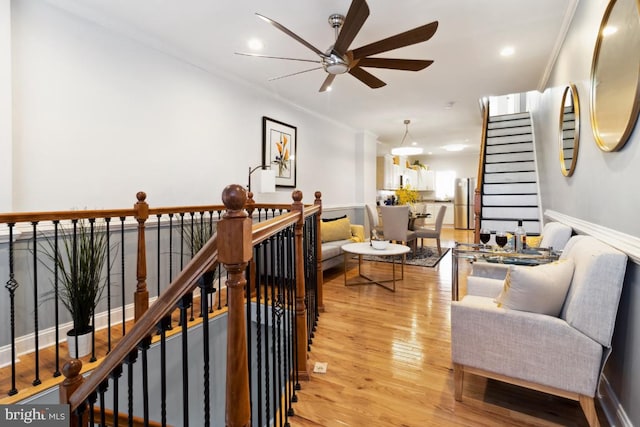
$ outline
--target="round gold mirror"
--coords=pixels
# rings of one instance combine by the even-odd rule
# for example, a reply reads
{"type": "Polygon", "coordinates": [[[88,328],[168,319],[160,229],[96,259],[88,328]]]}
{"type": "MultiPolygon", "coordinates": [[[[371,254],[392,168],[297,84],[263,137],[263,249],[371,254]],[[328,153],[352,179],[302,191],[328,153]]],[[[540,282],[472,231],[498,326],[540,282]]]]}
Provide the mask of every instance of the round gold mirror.
{"type": "Polygon", "coordinates": [[[580,129],[580,117],[579,100],[576,87],[573,83],[565,88],[563,93],[559,118],[559,146],[561,171],[564,176],[572,176],[575,169],[578,155],[580,129]]]}
{"type": "Polygon", "coordinates": [[[597,145],[604,151],[615,151],[622,148],[634,128],[639,109],[640,83],[640,25],[639,0],[611,0],[604,14],[596,42],[591,71],[591,125],[597,145]]]}

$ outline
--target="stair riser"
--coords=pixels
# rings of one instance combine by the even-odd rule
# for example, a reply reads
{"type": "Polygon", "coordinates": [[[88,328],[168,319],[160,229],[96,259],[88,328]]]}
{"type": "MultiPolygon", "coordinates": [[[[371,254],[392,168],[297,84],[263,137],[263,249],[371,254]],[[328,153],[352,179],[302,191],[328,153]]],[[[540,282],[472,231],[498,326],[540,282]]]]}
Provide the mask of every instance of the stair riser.
{"type": "Polygon", "coordinates": [[[490,116],[489,119],[490,122],[504,121],[517,120],[524,118],[530,118],[530,114],[528,112],[524,112],[522,113],[500,115],[490,116]]]}
{"type": "Polygon", "coordinates": [[[527,219],[538,220],[539,210],[537,207],[483,207],[482,212],[482,218],[499,219],[506,218],[511,219],[516,218],[525,220],[527,219]]]}
{"type": "Polygon", "coordinates": [[[524,134],[522,135],[516,135],[500,136],[488,137],[487,142],[487,146],[489,146],[501,144],[505,144],[517,142],[531,142],[532,138],[531,134],[524,134]]]}
{"type": "Polygon", "coordinates": [[[534,206],[538,204],[538,200],[537,195],[484,195],[483,198],[483,205],[488,207],[489,206],[520,206],[524,205],[529,206],[534,206]]]}
{"type": "Polygon", "coordinates": [[[531,126],[531,120],[528,118],[522,118],[524,119],[515,120],[493,121],[488,124],[488,128],[491,129],[509,128],[527,126],[531,126]]]}
{"type": "Polygon", "coordinates": [[[533,161],[535,160],[533,152],[528,152],[524,153],[520,153],[500,154],[493,154],[491,155],[487,154],[486,159],[487,164],[500,162],[501,163],[505,162],[528,161],[533,161]]]}
{"type": "Polygon", "coordinates": [[[529,152],[533,151],[533,144],[530,142],[523,142],[517,143],[503,145],[487,146],[486,151],[487,154],[516,153],[514,152],[529,152]]]}
{"type": "Polygon", "coordinates": [[[484,194],[488,195],[495,194],[493,195],[514,194],[537,194],[537,187],[535,183],[531,183],[523,184],[519,183],[515,184],[488,184],[484,183],[484,194]]]}
{"type": "Polygon", "coordinates": [[[536,182],[536,176],[535,172],[508,172],[506,173],[486,174],[484,183],[488,184],[499,183],[507,183],[530,182],[536,182]]]}
{"type": "Polygon", "coordinates": [[[490,137],[497,136],[512,135],[527,134],[531,134],[531,126],[523,126],[519,127],[515,127],[500,129],[491,129],[487,131],[487,136],[490,137]]]}
{"type": "Polygon", "coordinates": [[[508,172],[514,172],[526,170],[530,171],[535,169],[535,164],[532,160],[527,162],[507,163],[503,163],[489,164],[485,165],[485,173],[508,172]]]}

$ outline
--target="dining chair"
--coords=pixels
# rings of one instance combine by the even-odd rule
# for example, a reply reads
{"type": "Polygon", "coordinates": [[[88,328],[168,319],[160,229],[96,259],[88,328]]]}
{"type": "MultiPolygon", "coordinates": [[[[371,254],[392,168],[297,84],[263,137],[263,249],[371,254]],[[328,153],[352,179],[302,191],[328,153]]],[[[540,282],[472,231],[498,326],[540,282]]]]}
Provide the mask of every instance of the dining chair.
{"type": "Polygon", "coordinates": [[[423,247],[423,239],[427,238],[431,238],[436,239],[438,252],[440,254],[442,254],[440,237],[442,225],[447,206],[445,205],[441,205],[437,214],[435,224],[435,228],[420,227],[414,228],[416,237],[421,239],[421,247],[423,247]]]}
{"type": "Polygon", "coordinates": [[[375,206],[368,204],[365,205],[366,209],[369,223],[370,237],[372,240],[374,236],[374,230],[375,234],[378,238],[382,238],[383,234],[383,228],[379,221],[379,215],[377,210],[375,206]]]}
{"type": "Polygon", "coordinates": [[[380,206],[383,225],[383,231],[385,240],[394,241],[409,245],[409,242],[414,241],[414,250],[415,248],[416,232],[409,230],[409,205],[402,205],[400,206],[380,206]]]}

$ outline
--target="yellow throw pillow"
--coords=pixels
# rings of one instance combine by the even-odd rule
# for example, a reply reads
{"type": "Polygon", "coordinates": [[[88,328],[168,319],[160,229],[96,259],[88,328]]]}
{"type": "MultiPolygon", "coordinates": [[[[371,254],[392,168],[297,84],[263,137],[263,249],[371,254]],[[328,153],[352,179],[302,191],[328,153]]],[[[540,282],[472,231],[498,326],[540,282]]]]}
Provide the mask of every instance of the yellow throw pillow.
{"type": "Polygon", "coordinates": [[[346,240],[351,238],[351,229],[350,222],[349,218],[344,218],[333,221],[327,222],[321,222],[321,234],[322,242],[327,242],[339,240],[346,240]]]}

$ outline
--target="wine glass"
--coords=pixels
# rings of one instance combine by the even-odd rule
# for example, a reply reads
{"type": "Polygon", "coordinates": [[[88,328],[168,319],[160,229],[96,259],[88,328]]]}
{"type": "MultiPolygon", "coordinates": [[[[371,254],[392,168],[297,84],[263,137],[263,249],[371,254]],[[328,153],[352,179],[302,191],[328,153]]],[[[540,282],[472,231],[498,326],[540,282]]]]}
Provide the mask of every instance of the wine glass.
{"type": "Polygon", "coordinates": [[[502,248],[506,245],[508,240],[507,237],[506,233],[503,231],[499,231],[496,235],[496,244],[502,248]]]}
{"type": "Polygon", "coordinates": [[[488,242],[489,242],[491,235],[490,230],[485,228],[482,228],[480,231],[480,240],[483,244],[484,247],[486,247],[488,242]]]}

